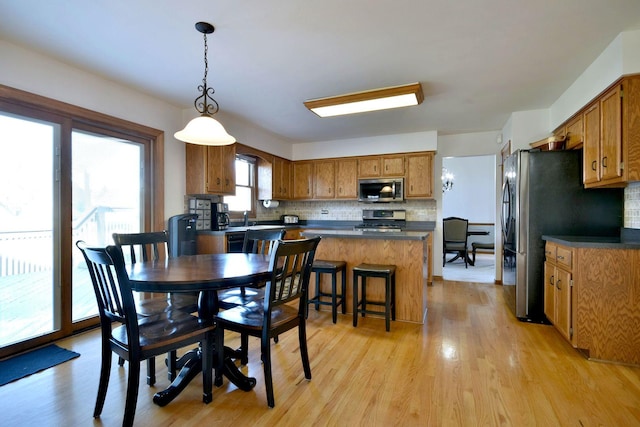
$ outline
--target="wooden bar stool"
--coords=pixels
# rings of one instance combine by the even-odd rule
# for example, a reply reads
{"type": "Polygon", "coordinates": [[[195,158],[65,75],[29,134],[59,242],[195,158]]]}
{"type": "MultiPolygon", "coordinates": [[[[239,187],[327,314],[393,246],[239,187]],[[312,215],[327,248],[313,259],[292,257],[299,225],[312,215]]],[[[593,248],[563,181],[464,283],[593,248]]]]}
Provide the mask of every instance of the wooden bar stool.
{"type": "Polygon", "coordinates": [[[308,304],[314,304],[317,312],[319,309],[319,305],[330,305],[332,308],[332,318],[334,325],[337,321],[337,307],[339,303],[342,307],[342,314],[346,313],[346,261],[320,260],[314,260],[311,272],[315,272],[316,293],[314,297],[308,300],[308,304]],[[331,274],[331,293],[322,292],[320,288],[320,274],[331,274]],[[341,293],[337,295],[337,273],[341,271],[341,293]],[[322,298],[331,298],[331,301],[322,300],[322,298]]]}
{"type": "Polygon", "coordinates": [[[396,292],[395,287],[395,277],[396,265],[380,265],[363,263],[353,268],[353,326],[357,327],[358,314],[362,314],[363,318],[367,314],[383,314],[385,318],[386,331],[390,331],[390,319],[395,321],[396,314],[395,299],[396,292]],[[369,301],[366,297],[366,277],[377,277],[385,279],[385,301],[369,301]],[[367,305],[377,305],[384,306],[384,311],[375,311],[367,309],[367,305]],[[358,279],[362,277],[361,290],[362,297],[359,301],[358,279]]]}

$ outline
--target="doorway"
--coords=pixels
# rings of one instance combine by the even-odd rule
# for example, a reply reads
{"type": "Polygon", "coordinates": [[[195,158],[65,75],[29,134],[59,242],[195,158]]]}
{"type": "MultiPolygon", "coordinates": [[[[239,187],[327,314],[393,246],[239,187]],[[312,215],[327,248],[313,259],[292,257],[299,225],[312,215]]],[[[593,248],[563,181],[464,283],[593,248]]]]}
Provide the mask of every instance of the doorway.
{"type": "MultiPolygon", "coordinates": [[[[481,156],[447,157],[443,158],[442,217],[459,217],[469,219],[469,231],[486,231],[488,235],[473,235],[468,237],[468,250],[471,255],[472,242],[485,243],[495,243],[496,223],[496,155],[483,155],[481,156]]],[[[495,251],[483,249],[478,251],[476,255],[476,265],[465,268],[463,260],[458,260],[451,263],[447,262],[443,270],[443,279],[448,280],[483,282],[495,283],[495,251]]]]}

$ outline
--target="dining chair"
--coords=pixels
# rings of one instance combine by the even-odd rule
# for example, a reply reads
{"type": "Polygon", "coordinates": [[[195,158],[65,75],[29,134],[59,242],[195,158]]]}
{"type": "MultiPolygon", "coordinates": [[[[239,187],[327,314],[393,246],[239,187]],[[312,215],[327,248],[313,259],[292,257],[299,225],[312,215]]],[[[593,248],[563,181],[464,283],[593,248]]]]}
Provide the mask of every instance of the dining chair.
{"type": "MultiPolygon", "coordinates": [[[[277,241],[282,240],[286,233],[286,229],[248,229],[245,233],[243,242],[242,253],[248,253],[269,255],[272,251],[277,241]]],[[[219,307],[223,309],[230,309],[241,305],[254,304],[262,304],[264,297],[264,283],[252,283],[250,287],[242,287],[229,289],[218,293],[219,307]]],[[[241,341],[240,348],[236,350],[242,365],[248,364],[248,334],[241,334],[241,341]]],[[[277,337],[275,339],[277,343],[277,337]]]]}
{"type": "Polygon", "coordinates": [[[468,265],[468,255],[467,242],[468,220],[466,219],[455,217],[448,217],[443,219],[443,268],[447,262],[446,257],[446,253],[456,253],[456,257],[448,261],[453,261],[459,257],[463,258],[466,269],[468,265]]]}
{"type": "Polygon", "coordinates": [[[150,316],[139,316],[126,269],[122,249],[116,246],[108,246],[104,248],[90,248],[81,240],[75,244],[83,254],[92,282],[97,302],[101,328],[101,362],[99,386],[93,415],[96,419],[101,415],[106,396],[111,368],[112,352],[129,362],[127,386],[123,426],[132,426],[134,421],[138,394],[141,361],[199,342],[202,353],[203,375],[203,400],[206,404],[212,400],[213,340],[214,324],[201,322],[199,318],[183,311],[175,310],[164,311],[150,316]],[[121,325],[112,328],[113,322],[121,325]]]}
{"type": "MultiPolygon", "coordinates": [[[[243,334],[259,337],[261,341],[261,352],[268,406],[275,407],[271,363],[270,341],[274,337],[294,328],[298,328],[299,347],[305,378],[311,380],[311,374],[306,339],[306,327],[305,316],[307,304],[309,279],[316,250],[320,237],[308,239],[285,241],[279,240],[271,253],[270,264],[271,277],[266,284],[263,304],[243,305],[219,312],[215,317],[217,327],[215,332],[216,348],[223,348],[225,330],[231,330],[243,334]]],[[[217,368],[224,364],[223,352],[218,352],[217,368]]]]}
{"type": "MultiPolygon", "coordinates": [[[[143,262],[150,261],[158,261],[162,257],[166,259],[169,255],[169,236],[166,230],[157,232],[129,233],[112,233],[114,244],[122,249],[130,263],[134,264],[139,261],[143,262]]],[[[164,294],[162,298],[156,297],[141,299],[136,299],[138,316],[149,316],[169,310],[178,310],[190,313],[197,311],[198,293],[187,293],[183,294],[164,294]]],[[[168,378],[172,381],[175,377],[177,369],[177,355],[175,351],[167,355],[168,378]]],[[[155,359],[147,359],[147,383],[152,386],[155,382],[155,359]]],[[[119,364],[123,366],[124,362],[120,357],[119,364]]]]}

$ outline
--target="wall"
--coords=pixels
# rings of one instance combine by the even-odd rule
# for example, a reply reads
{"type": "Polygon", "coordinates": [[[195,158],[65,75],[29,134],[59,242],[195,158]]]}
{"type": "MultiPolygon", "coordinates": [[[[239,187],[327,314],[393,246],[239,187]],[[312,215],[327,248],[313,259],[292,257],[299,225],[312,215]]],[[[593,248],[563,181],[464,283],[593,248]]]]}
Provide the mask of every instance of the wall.
{"type": "Polygon", "coordinates": [[[443,217],[455,216],[469,219],[470,223],[495,223],[496,214],[495,209],[495,203],[496,195],[494,189],[496,174],[495,155],[480,156],[448,157],[443,159],[443,166],[454,175],[454,183],[452,189],[443,193],[442,212],[443,217]]]}

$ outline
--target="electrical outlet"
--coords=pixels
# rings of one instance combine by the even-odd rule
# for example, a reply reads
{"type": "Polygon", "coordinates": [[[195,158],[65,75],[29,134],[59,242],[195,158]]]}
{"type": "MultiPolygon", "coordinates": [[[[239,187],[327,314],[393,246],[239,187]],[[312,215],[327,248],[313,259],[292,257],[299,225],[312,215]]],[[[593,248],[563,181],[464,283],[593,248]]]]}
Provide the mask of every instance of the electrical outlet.
{"type": "Polygon", "coordinates": [[[329,213],[330,212],[326,209],[322,209],[321,211],[321,215],[322,214],[324,215],[329,213]]]}

